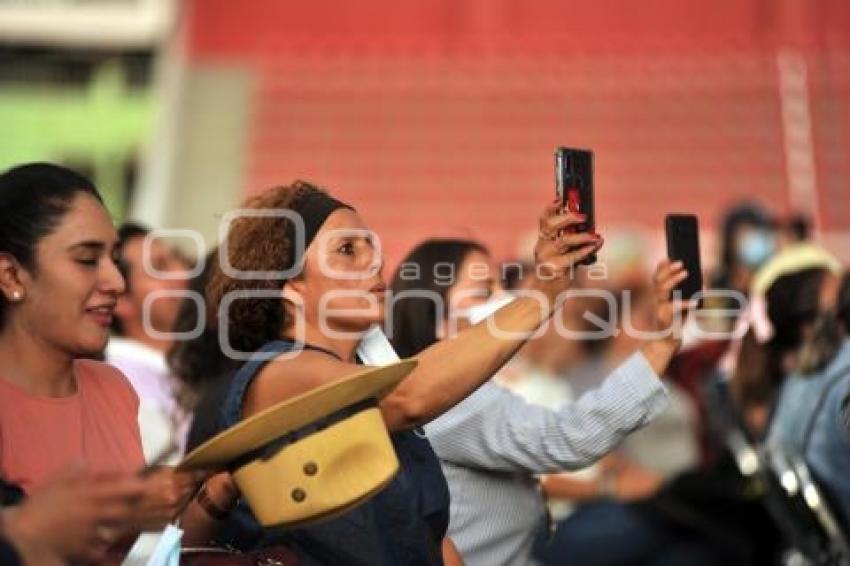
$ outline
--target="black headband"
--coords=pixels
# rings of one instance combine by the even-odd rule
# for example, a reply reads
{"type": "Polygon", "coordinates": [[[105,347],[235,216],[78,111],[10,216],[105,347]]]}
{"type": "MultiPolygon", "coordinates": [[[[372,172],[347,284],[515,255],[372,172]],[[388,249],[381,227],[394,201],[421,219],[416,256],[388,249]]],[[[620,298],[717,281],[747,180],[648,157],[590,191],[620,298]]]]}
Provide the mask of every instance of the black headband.
{"type": "Polygon", "coordinates": [[[320,192],[309,192],[297,201],[297,203],[293,208],[294,211],[300,214],[304,224],[304,250],[307,249],[328,217],[335,211],[342,208],[354,210],[351,206],[320,192]]]}

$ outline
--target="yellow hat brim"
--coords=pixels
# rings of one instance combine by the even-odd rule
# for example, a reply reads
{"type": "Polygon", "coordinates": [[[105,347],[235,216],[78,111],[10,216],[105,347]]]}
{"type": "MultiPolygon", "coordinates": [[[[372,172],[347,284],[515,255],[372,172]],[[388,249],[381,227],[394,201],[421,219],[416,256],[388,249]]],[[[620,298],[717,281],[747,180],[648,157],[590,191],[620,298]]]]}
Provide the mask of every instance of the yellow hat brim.
{"type": "Polygon", "coordinates": [[[239,457],[268,443],[291,431],[296,430],[316,420],[327,416],[337,410],[367,398],[381,398],[388,393],[415,368],[418,362],[412,359],[381,367],[373,367],[314,389],[270,407],[222,432],[195,449],[180,462],[178,470],[203,469],[211,470],[224,468],[239,457]]]}
{"type": "Polygon", "coordinates": [[[751,293],[755,296],[763,296],[778,279],[784,276],[810,269],[818,268],[827,270],[834,274],[841,274],[842,266],[839,260],[825,249],[813,243],[804,242],[790,245],[776,254],[756,272],[751,287],[751,293]]]}

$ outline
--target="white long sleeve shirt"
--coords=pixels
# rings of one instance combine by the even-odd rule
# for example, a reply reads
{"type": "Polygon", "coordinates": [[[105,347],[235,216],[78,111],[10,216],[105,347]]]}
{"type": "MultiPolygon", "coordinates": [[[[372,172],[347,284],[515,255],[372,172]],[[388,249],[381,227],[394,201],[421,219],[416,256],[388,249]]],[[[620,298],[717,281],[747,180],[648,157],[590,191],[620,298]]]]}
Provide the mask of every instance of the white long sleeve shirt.
{"type": "Polygon", "coordinates": [[[612,372],[601,386],[557,411],[529,404],[517,395],[490,381],[463,401],[424,428],[442,465],[451,492],[451,518],[448,532],[469,566],[519,565],[528,564],[535,534],[546,515],[535,474],[579,469],[593,463],[612,449],[628,434],[647,423],[666,408],[668,401],[666,390],[642,353],[637,352],[612,372]]]}

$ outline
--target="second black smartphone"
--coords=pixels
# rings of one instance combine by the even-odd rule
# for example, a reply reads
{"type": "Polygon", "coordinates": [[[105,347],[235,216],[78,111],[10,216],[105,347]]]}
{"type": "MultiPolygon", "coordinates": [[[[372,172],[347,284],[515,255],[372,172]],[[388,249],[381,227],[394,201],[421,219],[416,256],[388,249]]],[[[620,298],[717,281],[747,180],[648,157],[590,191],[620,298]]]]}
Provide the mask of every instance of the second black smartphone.
{"type": "MultiPolygon", "coordinates": [[[[593,232],[595,228],[594,204],[593,161],[593,152],[589,150],[578,149],[565,147],[558,147],[555,152],[555,176],[556,194],[561,200],[562,209],[584,214],[587,218],[585,223],[577,229],[581,232],[593,232]]],[[[588,265],[595,263],[597,255],[593,254],[579,264],[588,265]]]]}
{"type": "Polygon", "coordinates": [[[682,214],[668,214],[665,219],[665,226],[668,258],[672,261],[682,261],[689,276],[677,286],[673,291],[681,293],[681,298],[685,300],[689,299],[702,290],[703,284],[700,257],[698,218],[694,215],[682,214]]]}

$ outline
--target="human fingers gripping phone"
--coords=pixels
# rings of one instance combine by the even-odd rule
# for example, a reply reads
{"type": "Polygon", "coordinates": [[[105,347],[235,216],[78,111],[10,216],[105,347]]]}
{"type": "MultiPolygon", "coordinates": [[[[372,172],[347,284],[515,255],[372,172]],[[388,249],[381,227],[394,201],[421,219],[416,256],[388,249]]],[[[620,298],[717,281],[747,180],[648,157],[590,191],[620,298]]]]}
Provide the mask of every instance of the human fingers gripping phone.
{"type": "MultiPolygon", "coordinates": [[[[556,195],[560,201],[562,210],[582,215],[586,218],[582,225],[569,229],[574,233],[586,232],[591,233],[595,232],[593,176],[593,151],[564,147],[557,147],[555,154],[555,175],[556,195]]],[[[580,261],[578,265],[590,265],[596,262],[596,254],[594,253],[580,261]]]]}
{"type": "Polygon", "coordinates": [[[559,201],[555,200],[546,207],[539,221],[539,232],[534,251],[536,271],[544,281],[560,280],[573,281],[574,267],[601,248],[604,242],[600,236],[574,230],[577,226],[583,224],[585,219],[579,214],[562,212],[559,201]]]}

